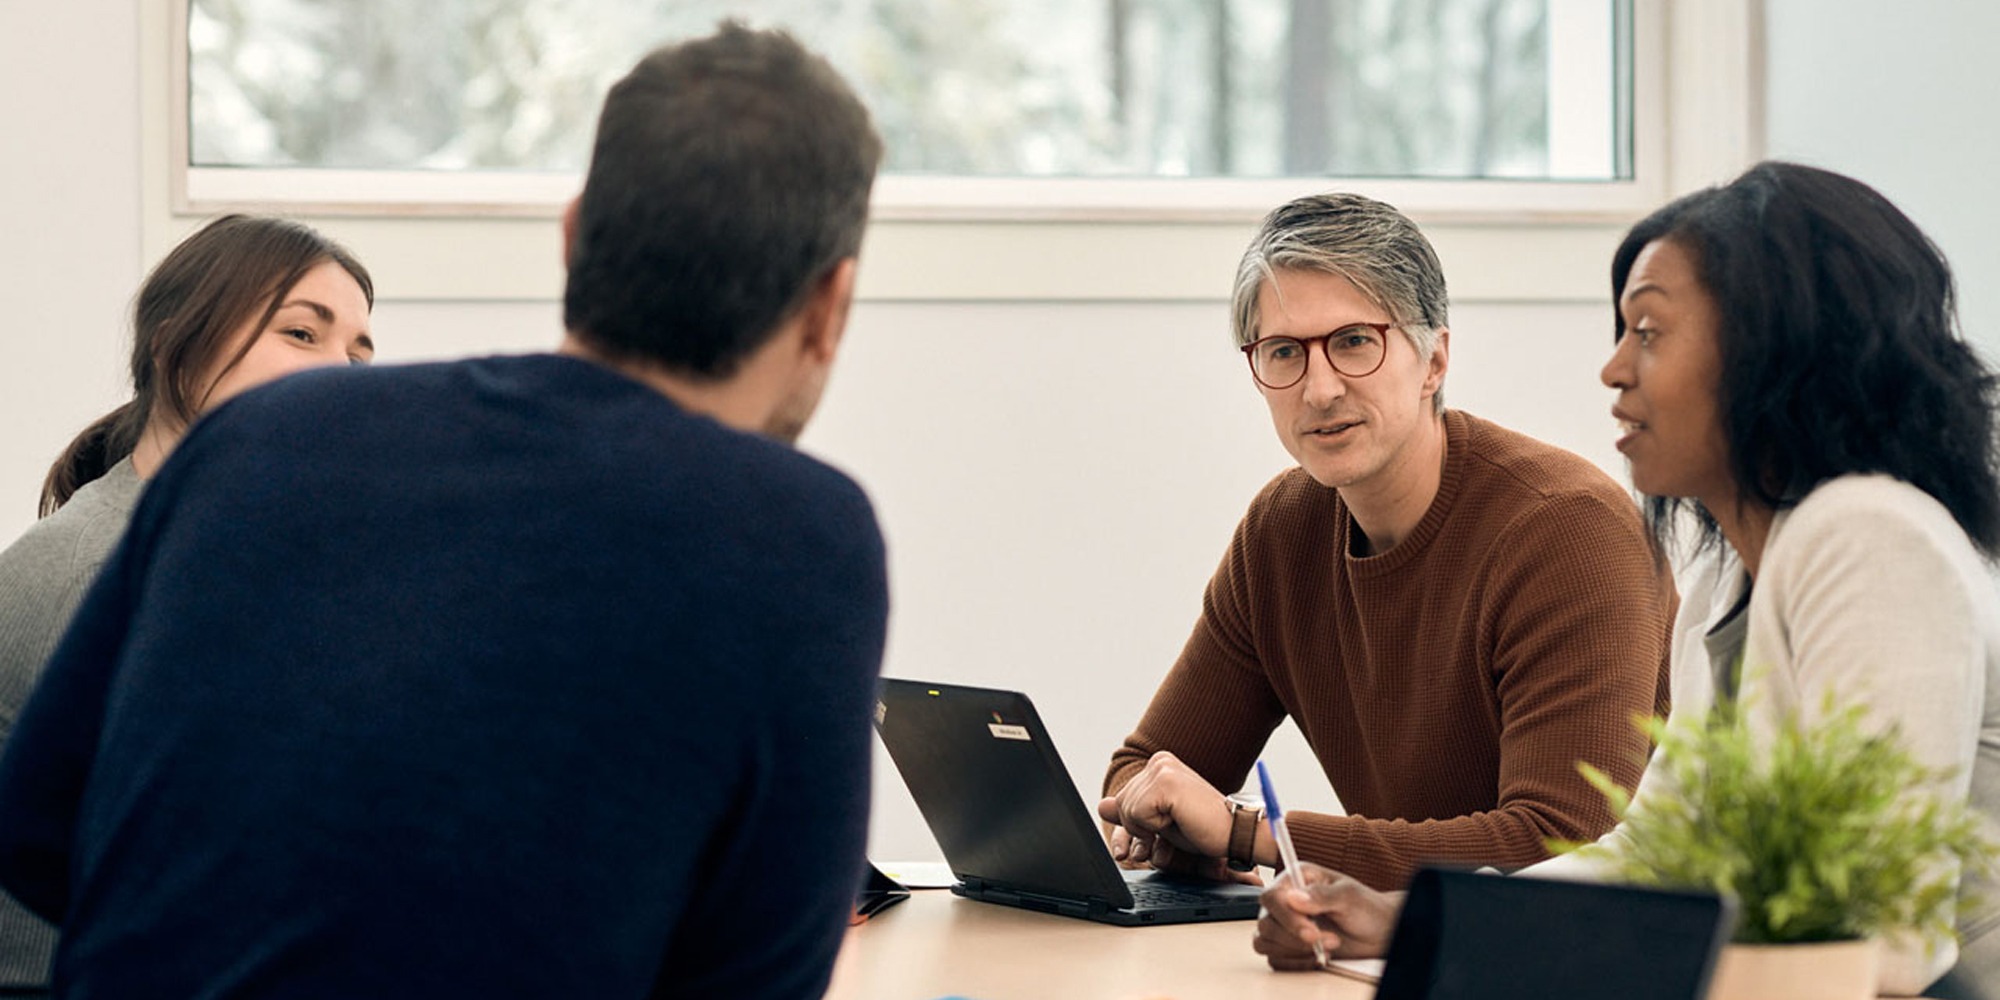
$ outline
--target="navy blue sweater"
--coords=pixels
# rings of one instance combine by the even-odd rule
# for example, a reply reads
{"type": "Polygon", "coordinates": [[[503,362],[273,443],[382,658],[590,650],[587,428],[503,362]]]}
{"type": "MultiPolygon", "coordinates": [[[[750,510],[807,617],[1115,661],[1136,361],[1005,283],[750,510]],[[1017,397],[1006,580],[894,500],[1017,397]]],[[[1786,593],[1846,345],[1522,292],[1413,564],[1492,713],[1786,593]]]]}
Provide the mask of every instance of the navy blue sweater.
{"type": "Polygon", "coordinates": [[[585,360],[535,356],[299,375],[236,399],[199,423],[159,474],[24,711],[0,764],[0,883],[63,930],[54,970],[57,992],[75,997],[808,997],[823,991],[851,904],[867,825],[870,705],[884,640],[887,598],[882,543],[868,500],[850,479],[786,446],[685,413],[656,392],[585,360]]]}

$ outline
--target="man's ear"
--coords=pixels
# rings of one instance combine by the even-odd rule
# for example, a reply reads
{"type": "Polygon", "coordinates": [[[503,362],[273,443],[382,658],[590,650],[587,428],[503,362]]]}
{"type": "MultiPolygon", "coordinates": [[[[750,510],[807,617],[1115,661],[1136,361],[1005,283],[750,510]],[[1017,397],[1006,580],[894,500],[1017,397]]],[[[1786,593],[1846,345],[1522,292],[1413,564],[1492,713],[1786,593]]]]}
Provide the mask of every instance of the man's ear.
{"type": "Polygon", "coordinates": [[[579,194],[568,203],[563,214],[561,226],[562,236],[562,263],[566,270],[573,257],[574,246],[579,219],[581,195],[579,194]]]}
{"type": "Polygon", "coordinates": [[[857,271],[857,258],[847,257],[838,262],[819,279],[803,311],[804,325],[802,347],[815,361],[823,365],[831,364],[845,329],[854,293],[857,271]]]}
{"type": "Polygon", "coordinates": [[[1428,363],[1428,369],[1424,385],[1424,395],[1433,395],[1440,389],[1449,365],[1449,328],[1439,328],[1436,332],[1437,338],[1428,363]]]}

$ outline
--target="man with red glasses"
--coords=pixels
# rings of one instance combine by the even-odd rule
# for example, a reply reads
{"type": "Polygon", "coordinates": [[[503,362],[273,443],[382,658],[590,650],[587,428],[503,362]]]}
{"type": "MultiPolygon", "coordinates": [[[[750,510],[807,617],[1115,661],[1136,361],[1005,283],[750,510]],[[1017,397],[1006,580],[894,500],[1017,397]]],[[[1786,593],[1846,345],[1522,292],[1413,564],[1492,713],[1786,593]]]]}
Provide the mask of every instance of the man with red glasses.
{"type": "Polygon", "coordinates": [[[1665,710],[1673,585],[1628,494],[1585,459],[1442,404],[1449,352],[1446,286],[1433,248],[1410,219],[1379,201],[1348,194],[1301,198],[1271,213],[1241,260],[1232,303],[1234,333],[1282,442],[1297,462],[1254,499],[1206,592],[1194,632],[1136,729],[1113,756],[1100,809],[1122,861],[1209,871],[1277,864],[1278,852],[1255,810],[1235,808],[1220,789],[1237,789],[1274,728],[1290,716],[1314,751],[1348,815],[1287,814],[1299,857],[1338,869],[1378,888],[1400,888],[1424,862],[1518,868],[1547,857],[1549,839],[1592,840],[1615,823],[1603,799],[1575,770],[1585,760],[1634,787],[1649,749],[1632,718],[1665,710]]]}

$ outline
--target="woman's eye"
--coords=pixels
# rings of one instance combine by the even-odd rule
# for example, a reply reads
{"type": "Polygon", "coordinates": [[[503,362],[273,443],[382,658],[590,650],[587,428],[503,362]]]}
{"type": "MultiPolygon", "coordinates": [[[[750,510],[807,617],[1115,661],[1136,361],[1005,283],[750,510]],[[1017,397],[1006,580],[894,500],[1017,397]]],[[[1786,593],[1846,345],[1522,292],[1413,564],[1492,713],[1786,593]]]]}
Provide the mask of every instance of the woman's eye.
{"type": "Polygon", "coordinates": [[[283,335],[307,344],[317,343],[317,336],[312,330],[305,328],[287,328],[280,331],[283,335]]]}

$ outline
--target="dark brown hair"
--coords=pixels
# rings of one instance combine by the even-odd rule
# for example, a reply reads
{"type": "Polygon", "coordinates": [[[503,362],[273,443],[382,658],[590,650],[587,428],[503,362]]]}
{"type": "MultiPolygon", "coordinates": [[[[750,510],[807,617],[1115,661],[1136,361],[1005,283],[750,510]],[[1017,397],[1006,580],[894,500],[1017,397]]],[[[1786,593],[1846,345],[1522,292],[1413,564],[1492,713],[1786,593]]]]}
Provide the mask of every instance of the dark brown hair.
{"type": "Polygon", "coordinates": [[[574,232],[564,304],[566,329],[602,352],[706,379],[725,379],[766,340],[833,266],[857,253],[866,223],[869,195],[882,147],[861,102],[831,66],[782,31],[755,31],[727,22],[712,36],[656,50],[613,87],[604,104],[574,232]]]}
{"type": "Polygon", "coordinates": [[[367,271],[348,251],[308,226],[281,219],[230,214],[216,219],[181,243],[153,269],[135,297],[130,365],[135,398],[90,425],[67,447],[45,478],[39,508],[42,517],[54,512],[78,490],[132,454],[147,423],[155,414],[185,426],[200,414],[216,378],[238,364],[256,338],[248,338],[218,367],[234,333],[251,324],[261,331],[293,285],[310,270],[326,262],[337,263],[354,278],[372,308],[374,291],[367,271]]]}

